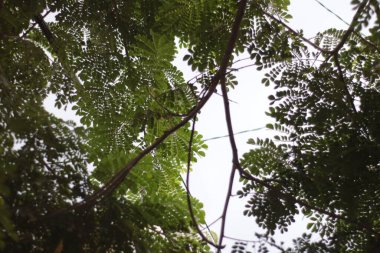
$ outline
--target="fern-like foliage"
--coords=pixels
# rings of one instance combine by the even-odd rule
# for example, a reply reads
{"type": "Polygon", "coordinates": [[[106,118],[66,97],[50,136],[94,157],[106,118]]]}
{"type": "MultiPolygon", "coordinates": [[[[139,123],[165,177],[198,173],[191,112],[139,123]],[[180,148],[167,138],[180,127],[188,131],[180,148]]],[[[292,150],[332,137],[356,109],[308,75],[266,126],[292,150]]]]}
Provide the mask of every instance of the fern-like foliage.
{"type": "MultiPolygon", "coordinates": [[[[311,220],[306,229],[319,234],[325,242],[318,246],[330,252],[355,248],[355,252],[365,252],[376,244],[368,234],[360,232],[354,234],[347,231],[361,231],[360,226],[337,219],[339,215],[359,222],[364,222],[377,230],[380,207],[376,201],[379,190],[378,165],[378,116],[375,111],[379,104],[375,100],[379,98],[379,73],[373,67],[379,56],[371,41],[372,37],[363,37],[358,33],[353,33],[346,37],[346,31],[330,29],[315,36],[315,43],[325,51],[321,53],[301,42],[301,34],[288,33],[286,28],[273,20],[259,15],[252,19],[251,42],[246,45],[259,70],[266,70],[263,85],[273,85],[276,94],[269,96],[271,106],[267,114],[275,119],[277,123],[267,127],[283,133],[270,140],[248,141],[257,147],[243,155],[242,165],[251,174],[270,183],[271,187],[264,187],[256,182],[247,180],[239,193],[241,197],[251,196],[246,207],[245,215],[254,216],[259,225],[267,229],[269,234],[278,229],[284,233],[300,209],[311,220]],[[342,40],[346,40],[337,54],[333,55],[326,52],[335,50],[342,40]],[[281,193],[295,198],[280,197],[281,193]],[[296,202],[301,208],[297,209],[296,202]],[[365,194],[371,192],[376,194],[365,194]]],[[[309,245],[304,247],[312,248],[318,245],[309,245]]]]}

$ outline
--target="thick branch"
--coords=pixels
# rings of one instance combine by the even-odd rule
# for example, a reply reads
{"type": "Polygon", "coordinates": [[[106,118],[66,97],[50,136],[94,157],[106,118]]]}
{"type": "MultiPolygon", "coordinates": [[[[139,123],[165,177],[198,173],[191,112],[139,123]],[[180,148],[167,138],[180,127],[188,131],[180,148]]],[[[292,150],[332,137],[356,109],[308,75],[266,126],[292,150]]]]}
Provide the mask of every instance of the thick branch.
{"type": "MultiPolygon", "coordinates": [[[[173,127],[165,132],[162,136],[158,137],[152,144],[145,149],[129,162],[104,185],[97,191],[86,199],[70,208],[77,209],[85,209],[92,206],[98,202],[103,198],[111,194],[122,182],[136,164],[172,134],[182,127],[194,117],[203,107],[214,93],[216,87],[219,82],[222,73],[225,73],[237,39],[240,26],[244,13],[247,2],[247,0],[241,0],[237,11],[228,43],[223,56],[220,67],[216,74],[212,78],[210,87],[205,95],[194,108],[190,110],[186,117],[173,127]]],[[[70,209],[65,209],[52,213],[53,217],[54,215],[66,212],[70,209]]]]}
{"type": "Polygon", "coordinates": [[[19,37],[17,38],[20,39],[25,38],[28,34],[38,23],[37,20],[36,22],[36,18],[40,20],[41,22],[41,19],[44,23],[43,19],[49,14],[50,14],[51,10],[48,10],[43,16],[39,15],[36,15],[34,18],[35,22],[19,37]]]}
{"type": "Polygon", "coordinates": [[[55,37],[44,20],[44,18],[41,14],[37,14],[39,15],[34,16],[34,19],[36,23],[39,27],[46,38],[50,44],[53,44],[55,41],[55,37]]]}

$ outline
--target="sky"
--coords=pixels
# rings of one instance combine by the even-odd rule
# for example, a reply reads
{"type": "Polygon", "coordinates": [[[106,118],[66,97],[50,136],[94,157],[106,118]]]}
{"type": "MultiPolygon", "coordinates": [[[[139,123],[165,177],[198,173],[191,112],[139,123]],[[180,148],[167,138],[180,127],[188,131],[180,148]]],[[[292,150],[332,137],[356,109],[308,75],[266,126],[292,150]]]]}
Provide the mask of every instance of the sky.
{"type": "MultiPolygon", "coordinates": [[[[197,163],[193,165],[190,181],[190,193],[204,203],[207,223],[211,223],[220,217],[223,209],[231,168],[232,157],[228,137],[206,141],[208,147],[205,158],[199,159],[197,163]]],[[[236,74],[239,85],[229,93],[230,100],[235,101],[230,103],[234,132],[262,128],[267,124],[274,121],[265,114],[269,106],[268,96],[273,92],[272,88],[265,87],[261,82],[263,74],[255,70],[255,66],[238,71],[236,74]]],[[[293,18],[288,24],[296,30],[302,29],[306,38],[313,38],[317,33],[333,27],[339,29],[347,29],[348,26],[314,0],[292,0],[289,10],[293,18]]],[[[195,129],[202,134],[205,139],[227,135],[223,104],[223,98],[215,94],[202,110],[195,129]]],[[[252,217],[245,217],[242,213],[247,199],[241,199],[232,196],[229,207],[225,235],[230,237],[248,240],[255,240],[255,232],[264,232],[258,228],[252,217]]],[[[349,0],[320,0],[320,2],[349,23],[354,14],[349,0]]],[[[245,143],[250,138],[264,138],[271,137],[274,133],[270,130],[262,129],[235,136],[240,156],[254,147],[245,143]]],[[[292,239],[297,237],[306,231],[307,219],[299,215],[287,234],[279,234],[275,236],[277,241],[285,241],[285,245],[290,243],[292,239]]],[[[195,75],[180,61],[186,52],[182,50],[176,60],[176,64],[184,73],[186,81],[195,75]]],[[[220,220],[209,228],[219,234],[220,220]]],[[[229,246],[222,252],[231,252],[230,247],[234,242],[228,239],[224,241],[229,246]]],[[[238,174],[235,179],[233,194],[239,189],[238,174]]],[[[236,67],[249,64],[249,61],[241,61],[236,67]]],[[[242,55],[242,59],[248,55],[242,55]]]]}
{"type": "MultiPolygon", "coordinates": [[[[274,133],[270,130],[263,129],[267,123],[273,122],[265,113],[269,106],[268,96],[273,92],[272,88],[265,87],[261,83],[262,73],[256,71],[254,67],[239,70],[236,74],[239,85],[229,93],[230,100],[235,101],[230,103],[234,132],[256,129],[261,129],[235,136],[240,156],[254,147],[246,144],[248,138],[264,138],[271,137],[274,133]]],[[[206,152],[206,157],[198,160],[193,166],[190,181],[190,193],[204,203],[204,209],[206,213],[206,220],[209,224],[220,217],[223,209],[231,167],[232,156],[228,138],[221,138],[207,141],[208,148],[206,152]]],[[[347,25],[320,5],[316,0],[292,0],[289,11],[293,18],[288,24],[295,30],[303,29],[305,37],[310,38],[314,37],[316,33],[332,27],[340,29],[347,29],[347,25]]],[[[207,139],[214,137],[227,135],[222,97],[215,94],[201,111],[195,128],[207,139]]],[[[247,199],[240,199],[232,196],[228,212],[225,236],[249,240],[255,240],[254,232],[262,232],[255,223],[253,218],[243,216],[244,205],[247,199]]],[[[354,14],[349,0],[318,0],[349,23],[354,14]]],[[[276,240],[288,243],[294,238],[306,231],[307,220],[300,215],[287,234],[275,236],[276,240]]],[[[70,105],[65,112],[54,107],[54,97],[50,96],[43,102],[47,110],[66,120],[73,120],[79,123],[79,119],[71,110],[70,105]]],[[[182,60],[187,51],[181,49],[175,61],[175,65],[184,72],[185,80],[191,79],[195,75],[182,60]]],[[[220,226],[220,221],[211,226],[211,230],[219,234],[220,226]]],[[[230,247],[234,243],[230,240],[225,240],[228,246],[223,252],[231,252],[230,247]]],[[[236,175],[233,194],[239,189],[238,175],[236,175]]],[[[249,64],[249,61],[241,61],[236,67],[249,64]]],[[[242,59],[248,55],[241,55],[242,59]]]]}

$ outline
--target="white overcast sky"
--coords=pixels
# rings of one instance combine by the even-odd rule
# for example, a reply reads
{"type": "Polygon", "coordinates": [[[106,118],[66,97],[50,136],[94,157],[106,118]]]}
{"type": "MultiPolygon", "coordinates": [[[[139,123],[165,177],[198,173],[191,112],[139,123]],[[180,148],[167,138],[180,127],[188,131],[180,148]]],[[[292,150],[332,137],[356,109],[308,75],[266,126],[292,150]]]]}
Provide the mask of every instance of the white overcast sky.
{"type": "MultiPolygon", "coordinates": [[[[232,156],[228,138],[207,141],[208,147],[205,158],[198,159],[198,163],[193,165],[190,181],[190,188],[192,195],[198,198],[204,205],[207,223],[210,223],[220,217],[223,209],[231,167],[232,156]]],[[[236,132],[264,127],[268,123],[272,121],[265,113],[269,106],[267,98],[272,92],[271,88],[264,87],[261,83],[262,73],[255,71],[255,67],[249,67],[236,73],[239,83],[237,87],[229,93],[229,98],[237,103],[230,103],[232,115],[234,130],[236,132]]],[[[297,30],[303,29],[305,37],[311,38],[318,32],[333,27],[340,29],[347,29],[347,25],[325,9],[314,0],[291,0],[290,12],[293,18],[288,25],[297,30]]],[[[217,136],[227,135],[227,130],[224,115],[222,96],[214,95],[203,109],[196,125],[196,130],[203,135],[205,139],[217,136]]],[[[254,232],[261,232],[256,225],[252,217],[248,218],[243,216],[245,201],[233,196],[230,203],[225,235],[236,238],[251,240],[255,239],[254,232]]],[[[349,0],[319,0],[326,6],[348,22],[350,22],[354,14],[349,0]]],[[[247,138],[263,138],[270,137],[273,133],[264,129],[235,136],[240,156],[252,147],[246,144],[247,138]]],[[[287,234],[278,234],[275,239],[287,242],[306,231],[306,220],[300,215],[296,223],[287,234]]],[[[69,108],[65,111],[54,108],[54,97],[49,96],[44,103],[47,110],[66,120],[74,120],[79,123],[78,117],[69,108]]],[[[181,49],[175,63],[184,73],[185,80],[192,78],[195,74],[191,72],[186,64],[181,61],[186,51],[181,49]]],[[[214,232],[219,233],[220,221],[211,227],[214,232]]],[[[241,187],[236,179],[233,194],[241,187]]],[[[241,62],[238,66],[249,64],[249,62],[241,62]]],[[[231,252],[230,248],[228,248],[222,252],[231,252]]],[[[224,242],[232,245],[229,239],[224,242]]]]}
{"type": "MultiPolygon", "coordinates": [[[[207,222],[211,223],[221,215],[226,195],[231,166],[232,157],[228,137],[219,139],[207,141],[208,149],[205,158],[199,159],[197,164],[193,165],[193,170],[190,180],[191,193],[204,203],[207,222]]],[[[237,75],[239,84],[229,95],[229,99],[238,103],[230,103],[234,132],[242,131],[264,127],[268,123],[272,122],[272,119],[264,115],[270,105],[267,98],[273,90],[261,84],[262,73],[255,71],[255,66],[238,71],[237,75]]],[[[295,30],[303,29],[306,38],[311,38],[318,32],[333,27],[340,29],[347,29],[347,25],[325,9],[314,0],[291,0],[291,5],[289,10],[293,17],[289,24],[295,30]]],[[[196,130],[203,135],[205,139],[217,136],[227,135],[222,96],[214,95],[203,109],[196,124],[196,130]]],[[[244,217],[242,213],[247,199],[243,200],[236,197],[232,197],[229,208],[225,235],[240,239],[255,240],[254,232],[261,232],[252,217],[244,217]]],[[[349,23],[354,14],[349,0],[319,0],[326,6],[349,23]]],[[[272,135],[271,131],[264,129],[235,136],[237,141],[239,156],[253,147],[246,144],[247,138],[266,138],[272,135]]],[[[306,231],[306,220],[300,215],[297,219],[297,224],[293,225],[288,234],[280,234],[276,236],[277,241],[291,242],[292,239],[306,231]]],[[[195,75],[181,61],[183,56],[179,55],[176,62],[177,66],[184,71],[186,81],[195,75]]],[[[239,188],[238,175],[236,175],[233,195],[239,188]]],[[[210,228],[219,234],[220,221],[210,228]]],[[[249,64],[249,62],[240,62],[239,66],[249,64]]],[[[231,239],[224,242],[232,245],[231,239]]],[[[224,252],[231,252],[229,246],[224,252]]]]}

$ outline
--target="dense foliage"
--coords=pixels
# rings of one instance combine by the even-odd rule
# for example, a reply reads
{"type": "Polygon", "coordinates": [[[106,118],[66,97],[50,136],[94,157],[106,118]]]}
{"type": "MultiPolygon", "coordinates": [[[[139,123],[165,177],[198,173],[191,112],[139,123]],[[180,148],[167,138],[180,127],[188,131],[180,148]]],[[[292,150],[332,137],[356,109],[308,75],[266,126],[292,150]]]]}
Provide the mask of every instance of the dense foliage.
{"type": "Polygon", "coordinates": [[[267,236],[276,230],[287,231],[287,227],[294,222],[295,215],[301,212],[311,219],[307,227],[311,234],[318,233],[321,239],[317,244],[310,243],[310,234],[305,234],[303,238],[296,242],[295,252],[378,252],[380,248],[380,207],[379,203],[380,183],[379,100],[380,71],[378,67],[380,56],[380,14],[378,1],[353,1],[357,13],[348,31],[340,31],[332,29],[317,34],[313,43],[303,43],[299,34],[291,33],[279,22],[259,17],[254,18],[256,28],[252,34],[251,41],[248,49],[259,66],[267,69],[263,83],[267,85],[273,84],[277,92],[269,97],[271,104],[268,114],[276,120],[276,124],[267,126],[280,132],[273,140],[249,140],[250,143],[261,147],[244,154],[241,164],[248,172],[269,183],[271,187],[264,187],[256,181],[247,180],[243,189],[238,193],[242,196],[250,196],[245,214],[254,217],[259,224],[268,230],[267,236]],[[365,36],[361,34],[362,29],[369,23],[373,22],[369,35],[365,36]],[[302,245],[298,244],[307,241],[302,245]]]}
{"type": "MultiPolygon", "coordinates": [[[[380,248],[380,86],[380,9],[378,0],[351,1],[357,12],[347,31],[329,30],[319,33],[311,42],[288,26],[287,0],[234,1],[214,0],[110,0],[104,1],[2,0],[0,7],[0,248],[5,252],[210,252],[209,244],[222,245],[224,232],[220,232],[220,241],[201,232],[198,225],[205,224],[203,205],[189,194],[181,176],[199,156],[203,156],[206,146],[190,124],[220,82],[222,90],[234,159],[232,174],[239,172],[244,185],[238,195],[248,199],[244,214],[252,217],[269,233],[258,235],[260,242],[259,251],[264,252],[270,247],[286,252],[378,252],[380,248]],[[248,53],[258,69],[265,72],[264,85],[273,85],[277,92],[268,98],[272,101],[268,114],[277,121],[268,127],[281,132],[274,140],[249,140],[255,147],[239,159],[234,141],[228,105],[227,88],[238,85],[230,67],[234,56],[244,52],[248,53]],[[310,219],[305,236],[295,239],[294,249],[283,249],[270,238],[275,231],[285,232],[300,211],[310,219]],[[55,96],[55,107],[64,108],[70,105],[81,119],[81,125],[62,120],[47,112],[42,105],[47,96],[55,96]],[[190,52],[184,59],[199,75],[195,82],[185,82],[182,73],[172,64],[179,44],[190,52]],[[319,234],[321,240],[311,241],[311,234],[319,234]],[[45,14],[55,18],[54,22],[46,22],[45,14]],[[370,26],[366,36],[361,33],[366,26],[370,26]]],[[[242,253],[246,244],[236,244],[235,250],[242,253]]],[[[228,199],[221,219],[225,223],[228,199]]]]}

